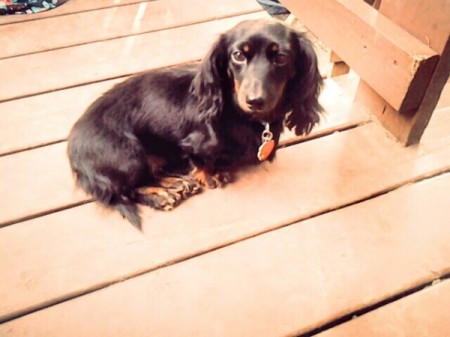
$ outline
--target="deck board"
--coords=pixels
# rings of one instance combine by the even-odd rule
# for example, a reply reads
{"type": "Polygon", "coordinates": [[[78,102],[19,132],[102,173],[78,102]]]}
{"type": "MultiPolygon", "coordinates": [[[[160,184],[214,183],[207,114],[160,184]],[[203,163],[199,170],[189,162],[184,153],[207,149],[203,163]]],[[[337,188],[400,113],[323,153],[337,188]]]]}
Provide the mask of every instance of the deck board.
{"type": "MultiPolygon", "coordinates": [[[[84,335],[90,336],[283,336],[304,333],[325,323],[432,280],[449,271],[450,254],[448,216],[440,211],[446,207],[450,189],[450,175],[446,174],[419,183],[404,187],[380,197],[307,220],[141,276],[26,316],[0,326],[0,335],[7,336],[46,335],[50,332],[68,337],[84,335]]],[[[75,257],[74,251],[71,259],[65,258],[64,270],[56,269],[61,277],[65,275],[77,279],[80,273],[70,268],[75,257]]],[[[158,250],[158,246],[147,242],[148,256],[154,255],[153,249],[158,250]]],[[[129,235],[125,239],[131,241],[127,247],[136,246],[129,235]]],[[[114,252],[117,248],[114,242],[108,249],[114,252]]],[[[78,251],[82,258],[86,256],[86,251],[78,251]]],[[[9,288],[9,293],[24,294],[9,288]]],[[[91,260],[91,269],[99,265],[91,260]]],[[[174,239],[164,235],[168,242],[174,239]]],[[[91,239],[86,245],[95,245],[91,239]]],[[[253,220],[263,222],[264,218],[253,220]]]]}
{"type": "MultiPolygon", "coordinates": [[[[0,155],[11,153],[62,141],[66,139],[72,126],[90,104],[115,84],[124,80],[123,78],[106,81],[15,100],[0,103],[0,151],[0,155]],[[10,126],[17,125],[16,129],[10,126]]],[[[328,132],[367,122],[370,118],[368,112],[363,109],[353,109],[352,104],[351,93],[346,92],[333,80],[327,80],[325,88],[321,96],[321,102],[327,112],[323,117],[319,126],[315,128],[314,133],[321,131],[328,132]]],[[[346,89],[354,88],[358,79],[352,79],[351,85],[346,85],[346,89]]],[[[286,133],[282,136],[284,140],[295,137],[293,133],[286,133]]]]}
{"type": "Polygon", "coordinates": [[[3,47],[0,52],[0,59],[4,58],[88,43],[98,41],[117,38],[188,25],[220,18],[261,11],[261,6],[255,1],[230,0],[226,2],[218,0],[192,0],[188,1],[174,0],[167,0],[163,1],[141,2],[127,6],[113,7],[68,15],[52,17],[44,20],[35,20],[14,25],[8,25],[0,26],[0,43],[3,47]],[[200,7],[203,10],[192,10],[200,7]],[[16,43],[8,43],[12,39],[16,43]]]}
{"type": "MultiPolygon", "coordinates": [[[[43,144],[58,141],[58,143],[19,153],[13,156],[7,155],[0,158],[0,175],[5,178],[5,183],[0,186],[0,195],[8,195],[0,204],[0,226],[84,202],[89,198],[75,188],[66,153],[66,144],[65,140],[71,127],[77,118],[83,111],[82,106],[87,106],[93,98],[112,84],[111,81],[94,85],[67,90],[3,103],[3,107],[10,105],[8,113],[0,117],[3,126],[0,130],[4,131],[0,137],[4,142],[2,146],[9,150],[13,149],[16,144],[33,147],[43,144]],[[10,127],[12,125],[25,125],[18,130],[10,127]],[[49,109],[45,109],[50,99],[54,104],[49,109]],[[18,101],[26,101],[31,103],[27,104],[18,101]]],[[[324,116],[322,123],[316,128],[312,134],[330,133],[352,125],[357,125],[369,121],[369,115],[361,106],[358,110],[352,105],[351,101],[334,82],[329,82],[322,99],[324,106],[329,109],[328,114],[324,116]]],[[[291,132],[286,132],[283,136],[283,144],[298,141],[299,137],[294,137],[291,132]]]]}
{"type": "MultiPolygon", "coordinates": [[[[0,260],[0,270],[9,270],[8,277],[0,280],[0,297],[5,299],[0,306],[0,317],[5,317],[69,297],[74,293],[78,293],[129,277],[165,264],[254,235],[362,200],[412,182],[450,169],[450,139],[434,140],[414,148],[404,148],[388,137],[378,124],[373,123],[357,128],[279,150],[277,161],[272,164],[263,165],[242,175],[237,181],[223,189],[211,191],[191,198],[172,212],[166,213],[143,209],[145,235],[141,235],[117,214],[102,210],[93,205],[86,205],[9,226],[0,230],[0,245],[9,258],[0,260]],[[74,266],[67,264],[76,254],[83,256],[74,266]],[[91,269],[94,265],[114,266],[114,268],[91,269]],[[136,242],[130,245],[129,236],[135,237],[136,242]],[[44,254],[46,258],[40,258],[38,252],[44,254]],[[61,273],[69,267],[71,272],[61,273]],[[30,279],[35,287],[29,287],[30,279]]],[[[63,185],[53,184],[43,187],[27,176],[14,187],[19,191],[29,191],[38,206],[49,202],[41,199],[50,198],[55,208],[65,198],[73,197],[73,188],[64,190],[64,184],[68,185],[69,173],[54,168],[49,174],[63,185]],[[59,196],[53,199],[51,191],[60,188],[59,196]]],[[[0,202],[1,214],[13,207],[9,201],[0,202]]],[[[50,166],[56,160],[47,160],[50,166]]],[[[21,212],[28,206],[23,204],[21,212]]]]}
{"type": "Polygon", "coordinates": [[[0,81],[0,101],[8,100],[90,83],[128,75],[153,68],[160,68],[188,61],[193,61],[201,59],[218,35],[243,20],[248,19],[263,18],[268,16],[265,12],[257,13],[216,20],[183,27],[98,42],[28,55],[4,59],[0,63],[0,77],[14,79],[14,81],[0,81]],[[26,68],[26,72],[16,71],[26,68]],[[51,64],[47,61],[51,59],[51,64]]]}
{"type": "MultiPolygon", "coordinates": [[[[66,155],[66,138],[71,126],[92,101],[111,86],[140,71],[200,60],[216,36],[244,18],[268,17],[255,1],[183,0],[152,1],[138,0],[70,0],[66,5],[35,15],[0,17],[0,43],[7,46],[0,50],[0,79],[0,107],[0,324],[0,336],[234,336],[276,336],[297,335],[326,327],[330,323],[437,279],[450,276],[450,233],[447,208],[450,195],[450,92],[444,91],[420,145],[404,148],[390,137],[361,105],[352,103],[355,79],[350,76],[328,81],[321,100],[327,111],[326,119],[307,137],[296,137],[286,131],[276,161],[241,173],[236,181],[222,189],[209,191],[189,199],[169,214],[142,207],[143,232],[139,232],[116,213],[103,209],[75,188],[66,155]],[[36,36],[35,30],[53,33],[36,36]]],[[[325,337],[382,335],[372,327],[387,327],[386,335],[416,333],[409,324],[413,320],[417,327],[439,327],[419,337],[439,337],[450,334],[446,310],[450,281],[412,294],[351,321],[323,333],[325,337]]],[[[319,57],[322,74],[328,65],[324,47],[319,57]]]]}
{"type": "Polygon", "coordinates": [[[118,79],[111,80],[48,93],[11,101],[0,103],[0,154],[15,152],[64,140],[66,139],[72,126],[90,104],[115,84],[124,80],[122,77],[118,79]],[[12,125],[17,126],[13,128],[12,125]]]}
{"type": "Polygon", "coordinates": [[[130,5],[145,2],[151,2],[156,0],[97,0],[93,1],[79,0],[71,0],[66,3],[52,10],[42,12],[31,15],[11,15],[0,17],[0,25],[3,25],[13,23],[21,23],[29,21],[38,20],[63,15],[78,13],[106,8],[130,5]]]}
{"type": "Polygon", "coordinates": [[[0,225],[30,217],[75,204],[87,199],[86,195],[76,189],[66,153],[66,146],[65,142],[9,156],[0,158],[0,175],[3,181],[0,185],[0,225]]]}
{"type": "Polygon", "coordinates": [[[416,294],[407,297],[347,323],[317,335],[317,337],[387,337],[398,336],[433,337],[450,336],[450,325],[448,321],[448,303],[450,303],[450,282],[448,280],[424,290],[416,294]]]}

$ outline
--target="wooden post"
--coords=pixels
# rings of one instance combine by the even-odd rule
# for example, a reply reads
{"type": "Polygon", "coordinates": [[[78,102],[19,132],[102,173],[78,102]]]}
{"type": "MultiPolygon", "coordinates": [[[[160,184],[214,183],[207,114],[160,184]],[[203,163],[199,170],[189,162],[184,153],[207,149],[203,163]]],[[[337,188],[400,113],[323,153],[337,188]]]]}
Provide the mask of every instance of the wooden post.
{"type": "Polygon", "coordinates": [[[359,0],[280,0],[309,29],[342,58],[362,79],[357,98],[367,104],[385,126],[405,145],[410,145],[418,142],[436,104],[443,87],[448,77],[450,66],[449,42],[450,22],[450,2],[446,0],[382,0],[380,6],[380,12],[359,0]]]}
{"type": "MultiPolygon", "coordinates": [[[[427,89],[426,93],[418,109],[407,114],[401,117],[401,126],[394,129],[403,129],[404,131],[397,136],[401,141],[407,145],[412,145],[418,143],[430,119],[438,101],[441,93],[449,77],[450,71],[450,2],[447,0],[382,0],[380,8],[380,13],[397,23],[401,27],[434,50],[440,55],[439,60],[427,89]]],[[[391,112],[386,114],[387,119],[382,119],[384,125],[391,129],[390,120],[395,113],[391,112]]],[[[391,107],[386,107],[390,111],[391,107]]]]}

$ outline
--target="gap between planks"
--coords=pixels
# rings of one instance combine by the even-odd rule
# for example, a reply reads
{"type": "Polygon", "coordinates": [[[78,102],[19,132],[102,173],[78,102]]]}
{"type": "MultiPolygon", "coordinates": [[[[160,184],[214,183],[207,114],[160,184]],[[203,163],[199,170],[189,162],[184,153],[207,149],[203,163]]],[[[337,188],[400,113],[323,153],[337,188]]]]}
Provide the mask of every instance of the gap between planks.
{"type": "Polygon", "coordinates": [[[357,317],[351,318],[351,320],[331,328],[318,334],[317,337],[357,337],[362,335],[366,337],[414,336],[433,337],[449,336],[450,326],[448,322],[448,305],[450,298],[450,286],[449,275],[445,275],[447,277],[439,279],[417,292],[393,302],[389,303],[385,306],[357,317]]]}
{"type": "MultiPolygon", "coordinates": [[[[425,290],[435,286],[450,279],[450,273],[446,273],[446,274],[438,276],[430,281],[419,284],[381,300],[368,306],[346,314],[331,321],[323,323],[323,325],[312,330],[298,335],[295,337],[312,337],[338,327],[355,319],[363,316],[368,315],[385,306],[395,304],[407,298],[418,294],[425,290]]],[[[430,307],[429,310],[433,310],[430,307]]]]}

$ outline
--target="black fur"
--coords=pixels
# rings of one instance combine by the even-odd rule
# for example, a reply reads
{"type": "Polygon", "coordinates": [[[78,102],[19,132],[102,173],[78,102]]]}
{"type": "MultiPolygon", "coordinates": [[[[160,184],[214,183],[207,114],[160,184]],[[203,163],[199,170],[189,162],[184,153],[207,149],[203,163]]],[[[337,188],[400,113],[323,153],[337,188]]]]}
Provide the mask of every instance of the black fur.
{"type": "MultiPolygon", "coordinates": [[[[133,224],[140,227],[141,221],[136,203],[157,207],[160,200],[139,193],[138,188],[145,186],[157,185],[163,171],[178,175],[185,174],[192,166],[211,175],[259,162],[257,155],[265,122],[269,124],[277,145],[284,124],[298,135],[309,133],[318,120],[321,109],[318,99],[322,81],[318,69],[315,53],[307,38],[280,23],[260,20],[243,22],[220,37],[200,64],[149,71],[133,77],[115,86],[92,104],[74,126],[69,137],[68,152],[70,163],[78,185],[102,204],[116,209],[133,224]]],[[[275,150],[268,159],[274,159],[275,150]]]]}

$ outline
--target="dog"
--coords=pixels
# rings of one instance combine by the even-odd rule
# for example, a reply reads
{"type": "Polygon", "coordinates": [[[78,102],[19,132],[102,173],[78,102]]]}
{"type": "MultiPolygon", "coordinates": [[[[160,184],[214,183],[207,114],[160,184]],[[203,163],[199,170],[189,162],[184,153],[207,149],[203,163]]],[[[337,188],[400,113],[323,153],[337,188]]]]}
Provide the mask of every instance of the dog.
{"type": "Polygon", "coordinates": [[[68,139],[68,157],[77,185],[103,205],[117,210],[138,229],[142,222],[138,208],[140,204],[163,210],[171,210],[182,200],[204,188],[214,188],[227,184],[238,169],[274,159],[281,132],[285,126],[299,135],[308,134],[319,120],[322,109],[318,101],[323,79],[318,70],[317,58],[311,43],[306,36],[279,22],[267,20],[243,21],[220,36],[200,63],[147,71],[119,83],[94,102],[73,126],[68,139]]]}

